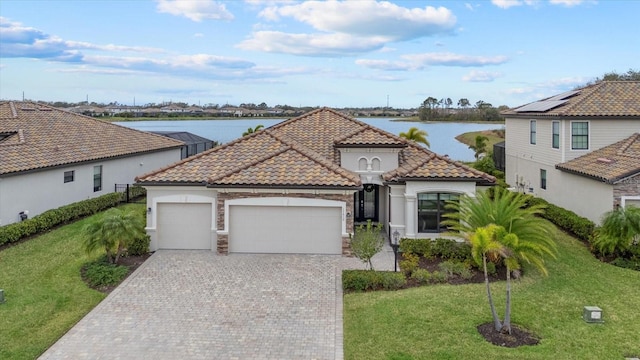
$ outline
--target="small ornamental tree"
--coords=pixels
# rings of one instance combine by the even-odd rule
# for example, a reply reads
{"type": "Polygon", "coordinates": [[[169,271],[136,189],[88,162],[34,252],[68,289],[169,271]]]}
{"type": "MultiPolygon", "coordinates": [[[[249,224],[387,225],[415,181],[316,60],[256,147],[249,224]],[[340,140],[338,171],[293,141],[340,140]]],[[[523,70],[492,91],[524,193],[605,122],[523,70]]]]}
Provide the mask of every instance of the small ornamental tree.
{"type": "Polygon", "coordinates": [[[350,243],[353,254],[364,263],[368,265],[369,269],[373,271],[373,266],[371,260],[374,256],[382,250],[383,244],[383,238],[381,232],[381,224],[374,225],[371,220],[368,220],[366,225],[360,225],[356,227],[354,236],[350,236],[350,243]]]}
{"type": "Polygon", "coordinates": [[[84,249],[89,254],[100,249],[104,249],[109,263],[116,264],[130,242],[134,239],[145,235],[144,230],[144,218],[138,213],[130,211],[126,212],[117,208],[112,208],[85,226],[84,231],[86,235],[84,242],[84,249]]]}

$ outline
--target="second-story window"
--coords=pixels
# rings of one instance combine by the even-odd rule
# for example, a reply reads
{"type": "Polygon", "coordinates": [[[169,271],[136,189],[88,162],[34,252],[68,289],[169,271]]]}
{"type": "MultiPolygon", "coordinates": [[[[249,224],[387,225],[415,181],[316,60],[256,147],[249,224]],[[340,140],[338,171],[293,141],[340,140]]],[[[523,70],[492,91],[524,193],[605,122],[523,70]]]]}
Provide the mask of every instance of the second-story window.
{"type": "Polygon", "coordinates": [[[536,144],[536,120],[531,120],[530,123],[530,144],[536,144]]]}
{"type": "Polygon", "coordinates": [[[589,122],[571,122],[571,146],[572,150],[587,150],[589,147],[589,122]]]}
{"type": "Polygon", "coordinates": [[[559,149],[560,145],[560,125],[559,121],[553,121],[552,124],[552,147],[555,149],[559,149]]]}

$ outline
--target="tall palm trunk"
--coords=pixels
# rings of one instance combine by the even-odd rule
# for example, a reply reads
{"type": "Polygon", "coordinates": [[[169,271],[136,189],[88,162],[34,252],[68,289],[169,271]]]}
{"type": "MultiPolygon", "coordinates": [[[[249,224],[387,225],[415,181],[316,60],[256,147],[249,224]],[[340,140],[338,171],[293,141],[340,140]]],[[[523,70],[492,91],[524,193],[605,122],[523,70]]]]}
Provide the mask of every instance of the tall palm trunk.
{"type": "Polygon", "coordinates": [[[511,270],[507,265],[506,284],[506,305],[504,322],[500,331],[506,333],[510,334],[512,333],[510,317],[511,309],[511,283],[510,278],[511,270]]]}
{"type": "Polygon", "coordinates": [[[488,300],[494,323],[495,330],[499,332],[502,327],[502,325],[495,309],[492,297],[487,269],[487,263],[486,256],[483,255],[483,267],[485,283],[487,292],[488,300]]]}

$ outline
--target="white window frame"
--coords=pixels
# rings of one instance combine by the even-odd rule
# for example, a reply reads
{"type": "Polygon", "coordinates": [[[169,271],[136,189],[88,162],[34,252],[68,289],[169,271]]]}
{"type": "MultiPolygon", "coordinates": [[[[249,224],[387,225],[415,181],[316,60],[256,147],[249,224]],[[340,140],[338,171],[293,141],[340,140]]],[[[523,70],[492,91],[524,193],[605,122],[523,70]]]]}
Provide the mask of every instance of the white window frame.
{"type": "MultiPolygon", "coordinates": [[[[590,149],[591,141],[591,134],[590,136],[591,129],[590,122],[585,120],[580,120],[582,121],[571,121],[570,124],[570,147],[572,151],[587,151],[590,149]],[[574,141],[573,124],[576,123],[586,123],[587,125],[587,147],[585,148],[575,148],[574,145],[574,141]]],[[[585,136],[583,135],[575,135],[578,136],[585,136]]]]}

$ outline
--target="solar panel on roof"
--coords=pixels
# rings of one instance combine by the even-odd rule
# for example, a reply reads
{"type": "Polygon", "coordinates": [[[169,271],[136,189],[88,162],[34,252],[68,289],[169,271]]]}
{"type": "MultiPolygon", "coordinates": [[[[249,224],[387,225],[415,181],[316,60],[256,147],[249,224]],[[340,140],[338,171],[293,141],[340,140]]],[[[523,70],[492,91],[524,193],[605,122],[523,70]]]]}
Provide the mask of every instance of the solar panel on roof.
{"type": "Polygon", "coordinates": [[[567,102],[569,100],[544,100],[525,105],[513,110],[516,112],[544,112],[559,106],[567,102]]]}
{"type": "Polygon", "coordinates": [[[552,97],[545,100],[546,101],[550,101],[563,100],[567,99],[572,96],[580,92],[580,90],[572,90],[552,97]]]}

